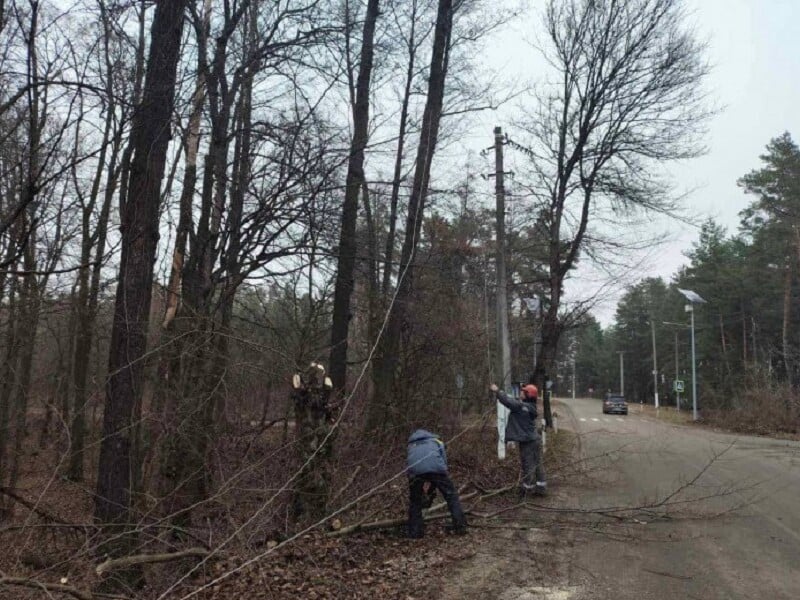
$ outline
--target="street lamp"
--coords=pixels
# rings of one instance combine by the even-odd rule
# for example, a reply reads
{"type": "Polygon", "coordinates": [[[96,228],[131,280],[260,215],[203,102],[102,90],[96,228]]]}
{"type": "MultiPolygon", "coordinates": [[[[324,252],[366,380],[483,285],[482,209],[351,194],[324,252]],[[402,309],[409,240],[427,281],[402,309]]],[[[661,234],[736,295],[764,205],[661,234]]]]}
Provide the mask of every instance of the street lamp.
{"type": "Polygon", "coordinates": [[[697,408],[696,364],[695,335],[695,328],[694,305],[706,303],[706,301],[695,292],[690,290],[685,290],[678,288],[678,291],[687,299],[688,303],[685,307],[685,311],[690,313],[691,317],[691,342],[692,364],[692,383],[693,405],[693,420],[698,420],[697,408]]]}

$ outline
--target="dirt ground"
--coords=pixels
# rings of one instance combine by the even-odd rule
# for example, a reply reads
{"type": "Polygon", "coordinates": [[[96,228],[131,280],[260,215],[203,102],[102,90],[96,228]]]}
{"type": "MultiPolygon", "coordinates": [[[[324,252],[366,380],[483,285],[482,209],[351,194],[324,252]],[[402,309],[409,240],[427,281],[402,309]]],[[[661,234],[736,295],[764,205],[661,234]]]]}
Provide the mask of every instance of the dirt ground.
{"type": "MultiPolygon", "coordinates": [[[[448,597],[483,598],[492,583],[474,580],[472,565],[484,563],[513,577],[515,564],[504,564],[497,550],[511,542],[521,548],[536,548],[536,564],[543,577],[551,568],[547,552],[543,552],[550,534],[544,530],[497,529],[520,502],[516,493],[497,494],[483,500],[477,498],[517,482],[519,461],[514,447],[505,461],[496,460],[496,439],[490,416],[475,422],[447,446],[452,478],[464,495],[474,492],[477,496],[464,502],[472,526],[467,536],[452,536],[445,532],[448,516],[429,522],[424,540],[407,540],[402,525],[332,539],[328,526],[310,532],[284,546],[280,544],[298,529],[285,521],[286,498],[239,533],[220,553],[198,567],[196,558],[145,567],[146,586],[125,596],[132,600],[194,598],[209,599],[297,599],[377,598],[410,600],[444,594],[448,597]],[[449,587],[455,573],[465,573],[460,592],[449,587]],[[189,576],[169,590],[182,575],[189,576]]],[[[93,569],[103,560],[98,551],[99,532],[92,522],[94,481],[75,484],[59,476],[59,443],[41,447],[32,435],[15,499],[7,495],[0,499],[10,510],[0,526],[0,588],[0,600],[77,597],[66,593],[36,588],[37,583],[72,586],[79,594],[93,589],[98,581],[93,569]],[[27,581],[28,587],[11,585],[9,577],[27,581]]],[[[176,546],[169,542],[156,515],[142,517],[144,551],[172,551],[188,545],[214,547],[258,511],[268,497],[265,486],[282,478],[281,471],[259,471],[241,478],[241,484],[201,512],[191,532],[193,539],[176,546]]],[[[382,449],[382,455],[374,454],[374,469],[351,481],[354,468],[348,466],[364,449],[340,452],[340,476],[334,487],[343,490],[337,504],[344,505],[404,465],[404,441],[395,448],[382,449]]],[[[402,476],[338,517],[343,525],[389,518],[403,519],[407,508],[407,486],[402,476]]],[[[565,432],[550,439],[546,462],[553,483],[570,477],[575,437],[565,432]]],[[[247,454],[240,453],[241,443],[229,449],[255,465],[282,442],[266,438],[246,446],[247,454]]],[[[271,461],[274,468],[291,468],[291,462],[271,461]]]]}

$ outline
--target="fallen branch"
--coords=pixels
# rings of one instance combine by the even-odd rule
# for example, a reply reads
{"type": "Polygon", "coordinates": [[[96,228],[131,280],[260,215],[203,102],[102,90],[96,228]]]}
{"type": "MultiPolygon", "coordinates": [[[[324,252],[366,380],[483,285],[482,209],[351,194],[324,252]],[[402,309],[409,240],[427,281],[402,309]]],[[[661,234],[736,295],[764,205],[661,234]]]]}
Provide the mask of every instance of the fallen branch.
{"type": "Polygon", "coordinates": [[[50,596],[50,592],[57,592],[69,595],[80,600],[93,600],[93,596],[90,592],[68,585],[53,583],[48,583],[25,578],[4,576],[0,578],[0,585],[26,587],[40,590],[50,596]]]}
{"type": "MultiPolygon", "coordinates": [[[[326,534],[327,537],[336,537],[364,531],[389,528],[402,525],[407,522],[407,518],[392,518],[366,523],[359,523],[341,528],[326,534]]],[[[471,492],[460,497],[461,502],[477,497],[478,502],[514,489],[517,485],[510,485],[478,496],[479,492],[475,491],[471,492]]],[[[438,512],[447,507],[446,502],[440,502],[423,512],[423,521],[429,521],[446,517],[449,513],[438,512]]],[[[481,517],[468,509],[464,512],[481,517]]]]}
{"type": "MultiPolygon", "coordinates": [[[[354,533],[372,530],[389,528],[399,526],[407,523],[407,518],[392,518],[366,523],[359,523],[330,532],[325,535],[328,537],[337,537],[349,534],[354,533]]],[[[438,507],[433,507],[426,512],[428,513],[423,515],[424,522],[447,517],[448,513],[443,512],[436,514],[432,514],[434,510],[438,510],[438,507]]]]}
{"type": "Polygon", "coordinates": [[[0,487],[0,493],[10,498],[23,506],[32,512],[36,514],[49,523],[53,523],[64,526],[69,526],[70,524],[63,520],[49,513],[48,512],[32,503],[10,489],[5,487],[0,487]]]}
{"type": "Polygon", "coordinates": [[[107,571],[113,570],[141,564],[149,564],[167,562],[188,557],[204,557],[208,555],[209,551],[203,548],[197,547],[171,553],[134,555],[115,559],[109,559],[97,566],[95,570],[97,575],[101,575],[107,571]]]}

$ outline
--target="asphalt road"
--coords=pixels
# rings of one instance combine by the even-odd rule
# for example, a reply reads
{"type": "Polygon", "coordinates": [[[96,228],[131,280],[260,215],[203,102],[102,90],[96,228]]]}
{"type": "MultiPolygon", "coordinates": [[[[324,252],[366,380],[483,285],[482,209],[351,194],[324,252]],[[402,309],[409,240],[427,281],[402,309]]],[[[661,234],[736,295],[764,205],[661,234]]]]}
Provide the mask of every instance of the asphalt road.
{"type": "Polygon", "coordinates": [[[600,400],[567,400],[558,409],[561,426],[579,433],[582,475],[568,480],[560,490],[556,481],[549,502],[553,507],[574,509],[573,525],[563,528],[569,543],[558,597],[580,599],[762,599],[800,599],[800,442],[716,433],[699,427],[674,425],[642,414],[634,404],[628,416],[602,415],[600,400]]]}

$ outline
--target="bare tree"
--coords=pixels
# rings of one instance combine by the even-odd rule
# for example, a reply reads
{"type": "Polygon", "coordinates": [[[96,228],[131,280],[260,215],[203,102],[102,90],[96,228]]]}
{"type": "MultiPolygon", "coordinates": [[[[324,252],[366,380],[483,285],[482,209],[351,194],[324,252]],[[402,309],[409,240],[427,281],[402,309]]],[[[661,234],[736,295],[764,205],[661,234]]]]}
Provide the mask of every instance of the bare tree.
{"type": "Polygon", "coordinates": [[[399,282],[385,332],[378,349],[378,357],[373,373],[375,388],[375,400],[372,406],[370,422],[374,425],[381,421],[393,391],[403,330],[407,320],[408,303],[413,289],[414,261],[419,241],[430,178],[431,166],[437,143],[444,99],[454,8],[452,0],[439,0],[433,42],[427,96],[422,122],[412,189],[409,200],[404,242],[400,258],[399,282]]]}
{"type": "MultiPolygon", "coordinates": [[[[687,27],[682,0],[550,0],[545,15],[547,42],[543,52],[555,73],[554,81],[539,94],[524,126],[530,137],[531,192],[539,205],[547,243],[547,284],[549,296],[542,324],[542,348],[535,371],[536,384],[543,386],[547,371],[551,373],[562,328],[559,318],[566,278],[587,246],[590,223],[603,204],[622,216],[638,209],[670,214],[676,207],[668,183],[659,174],[657,164],[697,156],[703,150],[695,143],[709,114],[702,86],[708,68],[703,59],[704,47],[687,27]]],[[[545,407],[547,424],[552,424],[549,402],[545,407]]]]}
{"type": "Polygon", "coordinates": [[[209,36],[207,16],[192,13],[198,47],[198,76],[205,84],[205,101],[195,93],[194,108],[206,101],[210,125],[197,211],[189,206],[194,190],[184,190],[180,208],[179,233],[173,255],[183,262],[180,272],[180,298],[173,298],[177,287],[173,270],[166,323],[175,311],[168,351],[170,366],[161,370],[167,385],[166,430],[180,432],[165,439],[159,476],[166,509],[176,523],[188,522],[191,508],[206,499],[211,481],[205,462],[216,433],[226,421],[225,385],[235,296],[242,283],[273,261],[301,252],[309,238],[308,218],[325,179],[327,138],[317,126],[316,104],[281,106],[283,87],[277,86],[270,92],[277,106],[258,106],[259,88],[289,78],[288,97],[298,89],[287,73],[303,64],[328,31],[319,14],[319,2],[313,0],[301,5],[284,0],[276,3],[250,0],[225,8],[211,23],[215,35],[209,36]],[[183,236],[188,236],[190,250],[182,260],[183,236]]]}
{"type": "Polygon", "coordinates": [[[370,86],[373,65],[375,28],[379,12],[379,0],[369,0],[364,18],[359,67],[352,106],[353,128],[345,187],[345,195],[342,209],[341,230],[338,250],[339,254],[334,298],[330,366],[330,370],[335,392],[341,394],[346,384],[348,336],[350,317],[350,301],[353,290],[356,255],[356,229],[359,193],[365,188],[364,163],[364,153],[368,141],[370,86]]]}
{"type": "MultiPolygon", "coordinates": [[[[73,174],[75,193],[81,207],[81,238],[80,261],[77,282],[72,368],[73,414],[71,425],[71,452],[67,475],[71,480],[83,480],[84,447],[86,431],[86,417],[85,410],[89,397],[87,382],[90,356],[99,301],[102,269],[106,261],[106,246],[111,209],[121,171],[120,159],[123,131],[128,111],[117,101],[117,85],[122,76],[122,71],[115,63],[113,44],[115,36],[111,15],[103,2],[98,2],[102,40],[102,78],[105,89],[102,105],[105,112],[98,156],[88,195],[84,193],[75,168],[73,174]]],[[[76,130],[76,144],[80,139],[80,129],[76,130]]],[[[138,82],[134,87],[139,88],[142,83],[138,82]]]]}
{"type": "MultiPolygon", "coordinates": [[[[160,192],[169,140],[177,70],[187,0],[158,3],[151,27],[151,40],[142,101],[135,111],[131,135],[133,151],[127,195],[122,216],[122,249],[111,342],[96,497],[95,516],[99,522],[111,527],[110,531],[127,531],[131,522],[131,483],[132,413],[142,394],[144,374],[143,360],[146,350],[155,254],[157,245],[160,192]]],[[[131,537],[122,535],[109,538],[106,550],[112,556],[124,555],[130,549],[131,537]]],[[[135,570],[120,575],[129,583],[136,583],[140,573],[135,570]]]]}

